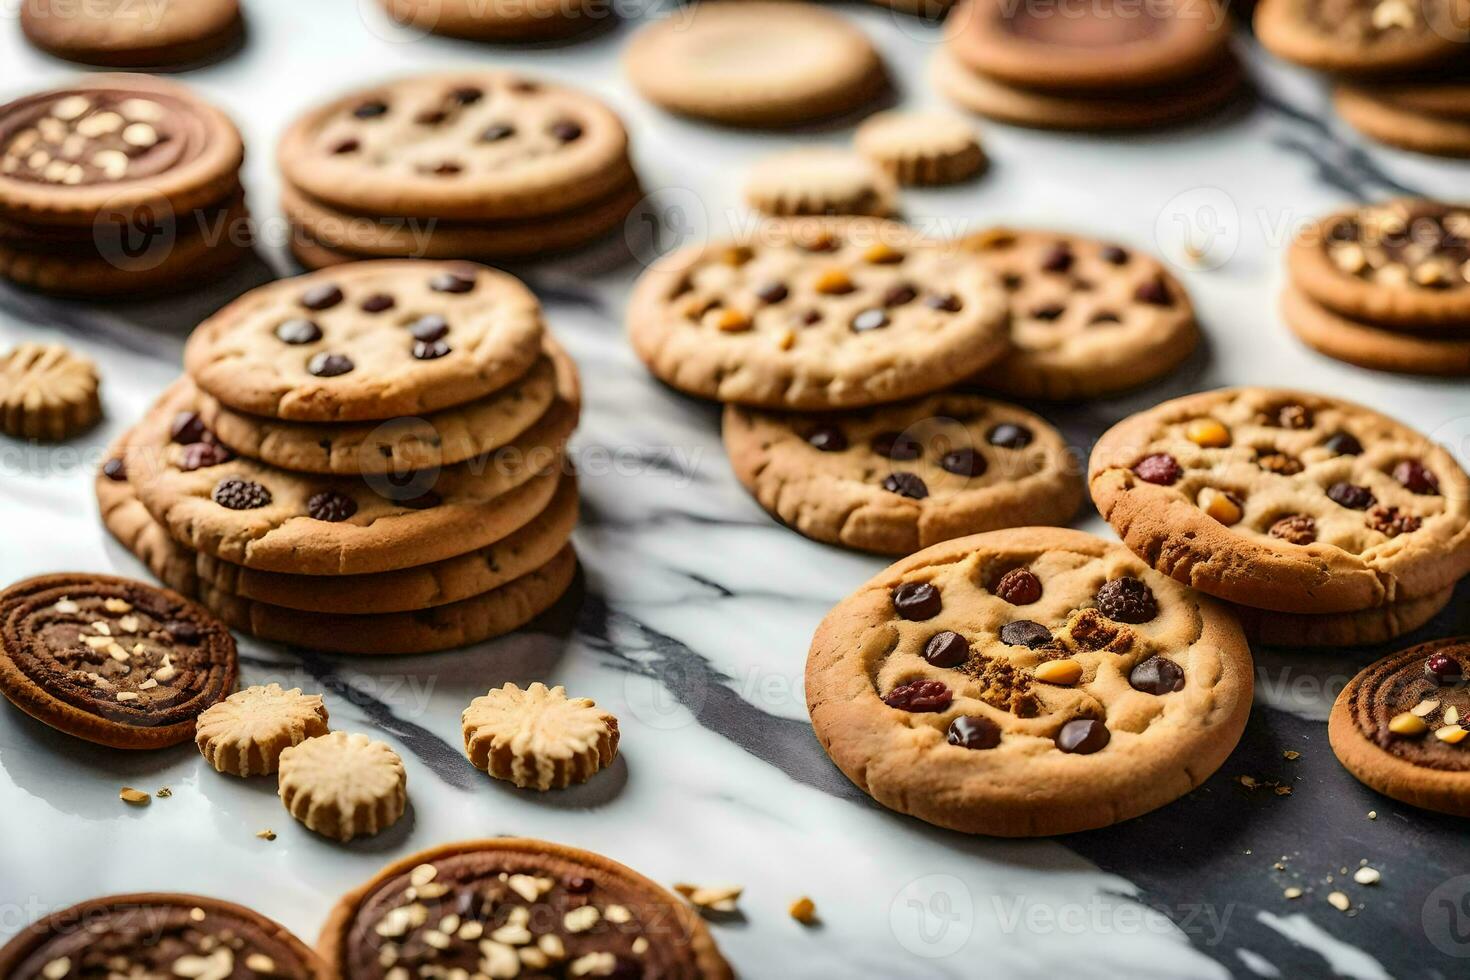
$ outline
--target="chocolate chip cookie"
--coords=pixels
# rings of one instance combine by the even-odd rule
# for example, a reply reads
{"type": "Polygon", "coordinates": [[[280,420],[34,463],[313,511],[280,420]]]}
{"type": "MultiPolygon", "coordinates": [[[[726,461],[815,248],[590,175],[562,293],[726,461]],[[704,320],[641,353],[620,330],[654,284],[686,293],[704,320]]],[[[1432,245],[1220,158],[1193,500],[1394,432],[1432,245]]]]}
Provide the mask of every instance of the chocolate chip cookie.
{"type": "Polygon", "coordinates": [[[388,419],[440,410],[490,395],[524,375],[539,358],[543,327],[539,302],[519,281],[508,275],[471,263],[384,261],[362,263],[275,282],[251,291],[202,323],[192,334],[185,349],[185,368],[201,389],[226,406],[242,412],[300,422],[338,422],[388,419]]]}
{"type": "Polygon", "coordinates": [[[1128,546],[1156,569],[1211,594],[1256,608],[1295,613],[1351,612],[1439,594],[1470,571],[1470,480],[1445,448],[1378,412],[1337,399],[1298,391],[1238,387],[1174,399],[1125,420],[1107,432],[1094,448],[1089,467],[1090,490],[1099,510],[1128,546]]]}
{"type": "Polygon", "coordinates": [[[1080,465],[1059,434],[1041,418],[1023,409],[968,393],[952,392],[860,412],[825,415],[776,414],[727,405],[722,426],[725,445],[737,477],[768,511],[800,533],[817,540],[885,554],[908,554],[943,540],[1004,527],[1068,522],[1083,498],[1080,465]]]}
{"type": "Polygon", "coordinates": [[[598,854],[532,839],[496,838],[440,846],[394,862],[337,902],[321,932],[318,948],[332,970],[354,980],[387,980],[392,968],[415,971],[424,964],[496,975],[518,975],[522,965],[530,972],[549,977],[638,976],[698,980],[732,980],[733,974],[698,915],[667,890],[628,868],[598,854]]]}
{"type": "Polygon", "coordinates": [[[1240,628],[1222,606],[1155,572],[1120,545],[1068,529],[1022,528],[971,536],[930,547],[883,571],[833,610],[816,631],[806,669],[807,700],[816,734],[838,768],[880,804],[946,828],[1002,836],[1048,836],[1105,826],[1155,809],[1191,791],[1223,763],[1243,731],[1253,691],[1252,660],[1240,628]]]}
{"type": "Polygon", "coordinates": [[[0,975],[17,980],[56,980],[94,976],[269,977],[285,980],[329,980],[330,969],[307,945],[277,923],[250,909],[220,900],[185,894],[139,893],[93,899],[49,915],[27,926],[0,950],[0,975]]]}
{"type": "Polygon", "coordinates": [[[1292,648],[1350,647],[1385,643],[1424,627],[1449,605],[1454,595],[1454,587],[1426,596],[1353,612],[1326,614],[1281,613],[1235,604],[1229,605],[1250,642],[1292,648]]]}
{"type": "Polygon", "coordinates": [[[191,739],[197,715],[232,692],[237,676],[236,643],[227,629],[200,607],[176,593],[128,580],[107,576],[67,573],[28,579],[0,592],[0,692],[20,709],[45,724],[86,741],[124,749],[158,749],[191,739]]]}
{"type": "Polygon", "coordinates": [[[1470,8],[1463,0],[1261,0],[1253,14],[1254,31],[1261,44],[1278,57],[1316,70],[1357,75],[1414,72],[1448,64],[1463,52],[1470,8]]]}
{"type": "Polygon", "coordinates": [[[628,330],[635,350],[659,379],[692,395],[756,407],[815,411],[864,406],[899,400],[943,389],[996,360],[1007,349],[1005,299],[996,276],[977,258],[953,247],[925,239],[909,228],[879,219],[809,219],[765,221],[748,239],[690,246],[662,259],[639,280],[629,305],[628,330]]]}
{"type": "Polygon", "coordinates": [[[1329,741],[1340,762],[1359,780],[1381,793],[1417,807],[1460,816],[1470,816],[1470,687],[1466,684],[1470,663],[1470,638],[1462,637],[1423,643],[1374,663],[1355,676],[1336,700],[1329,721],[1329,741]]]}
{"type": "Polygon", "coordinates": [[[1196,347],[1199,337],[1193,306],[1185,289],[1157,260],[1139,251],[1070,234],[997,228],[962,239],[959,246],[978,255],[997,272],[1010,298],[1012,350],[973,378],[979,386],[1023,398],[1066,399],[1111,395],[1155,380],[1175,369],[1196,347]]]}

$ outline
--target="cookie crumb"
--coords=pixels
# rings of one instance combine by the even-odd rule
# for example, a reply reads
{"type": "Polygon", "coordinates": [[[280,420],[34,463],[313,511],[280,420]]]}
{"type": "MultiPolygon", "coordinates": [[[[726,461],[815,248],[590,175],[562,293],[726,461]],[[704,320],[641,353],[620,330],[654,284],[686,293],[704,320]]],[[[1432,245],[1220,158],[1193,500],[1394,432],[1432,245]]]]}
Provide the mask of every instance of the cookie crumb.
{"type": "Polygon", "coordinates": [[[173,794],[171,788],[166,786],[158,789],[155,795],[158,798],[162,799],[171,798],[173,794]]]}
{"type": "Polygon", "coordinates": [[[1361,885],[1369,886],[1378,884],[1381,879],[1381,873],[1377,870],[1371,867],[1365,865],[1356,870],[1353,875],[1354,881],[1361,885]]]}
{"type": "Polygon", "coordinates": [[[1290,761],[1295,761],[1301,758],[1301,754],[1299,751],[1291,750],[1286,750],[1282,753],[1284,758],[1290,761]]]}
{"type": "Polygon", "coordinates": [[[1245,788],[1253,790],[1257,788],[1258,782],[1253,777],[1246,775],[1238,776],[1238,782],[1245,788]]]}
{"type": "Polygon", "coordinates": [[[808,896],[803,896],[792,902],[788,910],[790,917],[804,925],[810,925],[816,921],[815,904],[808,896]]]}
{"type": "Polygon", "coordinates": [[[701,911],[710,911],[722,913],[733,913],[738,911],[738,900],[743,892],[743,886],[721,886],[709,887],[677,882],[673,889],[701,911]]]}
{"type": "Polygon", "coordinates": [[[152,798],[150,794],[124,785],[119,792],[119,799],[130,805],[141,807],[146,806],[150,803],[152,798]]]}
{"type": "Polygon", "coordinates": [[[1378,815],[1376,810],[1370,810],[1367,815],[1368,820],[1376,820],[1378,815]]]}
{"type": "Polygon", "coordinates": [[[1283,895],[1287,900],[1293,900],[1299,898],[1303,895],[1303,889],[1296,886],[1285,888],[1283,895]]]}
{"type": "Polygon", "coordinates": [[[270,828],[266,828],[259,831],[254,835],[258,838],[267,841],[274,841],[278,835],[270,828]]]}
{"type": "Polygon", "coordinates": [[[1332,906],[1340,911],[1345,912],[1351,907],[1351,902],[1348,896],[1344,893],[1340,891],[1333,891],[1327,895],[1327,900],[1332,906]]]}

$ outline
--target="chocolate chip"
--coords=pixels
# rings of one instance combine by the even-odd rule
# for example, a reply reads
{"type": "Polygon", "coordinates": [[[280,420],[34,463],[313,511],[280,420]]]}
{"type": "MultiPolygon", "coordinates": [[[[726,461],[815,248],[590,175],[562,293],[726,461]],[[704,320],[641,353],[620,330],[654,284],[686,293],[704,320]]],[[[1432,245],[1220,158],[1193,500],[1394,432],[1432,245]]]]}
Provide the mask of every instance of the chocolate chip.
{"type": "Polygon", "coordinates": [[[336,155],[343,155],[356,152],[361,148],[361,144],[359,140],[355,138],[344,138],[332,146],[332,153],[336,155]]]}
{"type": "Polygon", "coordinates": [[[360,305],[360,309],[365,312],[374,314],[383,312],[393,308],[396,304],[396,300],[392,295],[384,293],[376,293],[365,298],[360,305]]]}
{"type": "Polygon", "coordinates": [[[1464,669],[1462,664],[1459,660],[1444,654],[1436,653],[1427,658],[1425,665],[1425,673],[1428,678],[1438,684],[1443,685],[1460,683],[1464,678],[1464,669]]]}
{"type": "Polygon", "coordinates": [[[457,162],[453,161],[443,161],[425,171],[437,176],[453,176],[463,172],[463,166],[457,162]]]}
{"type": "Polygon", "coordinates": [[[330,283],[324,283],[312,287],[302,294],[299,301],[302,306],[313,311],[321,311],[335,306],[343,301],[343,292],[337,285],[330,283]]]}
{"type": "Polygon", "coordinates": [[[1034,650],[1051,642],[1052,636],[1049,630],[1041,624],[1030,620],[1018,620],[1006,624],[998,631],[1002,643],[1013,646],[1024,646],[1034,650]]]}
{"type": "Polygon", "coordinates": [[[440,339],[448,334],[449,326],[445,318],[436,314],[429,314],[420,318],[409,326],[409,332],[416,340],[428,342],[440,339]]]}
{"type": "Polygon", "coordinates": [[[918,459],[922,456],[923,448],[919,441],[906,433],[895,431],[884,431],[874,435],[869,442],[873,452],[887,459],[901,461],[910,461],[918,459]]]}
{"type": "Polygon", "coordinates": [[[881,485],[884,490],[911,499],[926,499],[929,495],[929,491],[925,482],[916,474],[908,472],[894,472],[885,477],[881,485]]]}
{"type": "Polygon", "coordinates": [[[807,442],[813,447],[823,452],[840,452],[846,450],[849,444],[847,437],[841,428],[835,425],[822,425],[809,431],[806,437],[807,442]]]}
{"type": "Polygon", "coordinates": [[[974,750],[984,750],[996,747],[1001,741],[1001,729],[991,720],[982,716],[961,716],[954,719],[947,730],[946,737],[948,744],[974,750]]]}
{"type": "Polygon", "coordinates": [[[909,284],[898,284],[889,288],[885,293],[882,301],[884,306],[890,308],[905,305],[913,301],[917,296],[917,291],[909,284]]]}
{"type": "Polygon", "coordinates": [[[1064,243],[1060,243],[1050,248],[1043,256],[1041,263],[1041,270],[1052,273],[1059,273],[1068,272],[1074,263],[1074,256],[1070,246],[1064,243]]]}
{"type": "Polygon", "coordinates": [[[115,482],[121,482],[127,480],[127,469],[125,461],[121,458],[114,457],[106,461],[102,469],[103,474],[109,479],[115,482]]]}
{"type": "Polygon", "coordinates": [[[812,326],[822,321],[822,312],[814,308],[806,310],[799,318],[799,322],[804,326],[812,326]]]}
{"type": "Polygon", "coordinates": [[[1058,303],[1041,304],[1032,309],[1030,314],[1033,318],[1047,322],[1051,322],[1060,318],[1066,311],[1065,305],[1058,303]]]}
{"type": "Polygon", "coordinates": [[[1392,474],[1394,479],[1416,495],[1438,495],[1441,489],[1436,475],[1417,460],[1403,460],[1396,465],[1392,474]]]}
{"type": "Polygon", "coordinates": [[[885,311],[878,308],[868,308],[855,315],[851,323],[851,330],[860,333],[878,329],[888,326],[890,321],[885,311]]]}
{"type": "Polygon", "coordinates": [[[1161,277],[1155,277],[1140,284],[1135,291],[1134,296],[1137,301],[1147,304],[1164,307],[1171,306],[1173,302],[1169,289],[1161,277]]]}
{"type": "Polygon", "coordinates": [[[987,439],[990,444],[1001,448],[1012,449],[1020,449],[1030,445],[1034,437],[1033,431],[1024,426],[1011,423],[1001,423],[990,429],[987,439]]]}
{"type": "Polygon", "coordinates": [[[766,283],[755,292],[757,296],[763,303],[772,304],[781,302],[789,296],[789,289],[784,283],[778,281],[766,283]]]}
{"type": "Polygon", "coordinates": [[[489,126],[481,133],[481,140],[485,142],[499,142],[514,135],[516,131],[514,126],[504,123],[497,123],[489,126]]]}
{"type": "Polygon", "coordinates": [[[1172,660],[1157,656],[1152,656],[1135,666],[1129,675],[1129,683],[1135,690],[1154,695],[1163,695],[1181,690],[1186,682],[1183,669],[1172,660]]]}
{"type": "Polygon", "coordinates": [[[1100,253],[1102,259],[1112,265],[1119,266],[1126,264],[1130,257],[1128,252],[1124,249],[1115,245],[1108,245],[1103,248],[1100,253]]]}
{"type": "Polygon", "coordinates": [[[462,294],[470,292],[475,288],[476,278],[472,273],[450,272],[444,272],[433,277],[430,281],[429,285],[431,289],[437,292],[456,294],[462,294]]]}
{"type": "Polygon", "coordinates": [[[1110,741],[1110,732],[1103,723],[1093,719],[1075,719],[1063,725],[1056,738],[1056,745],[1063,752],[1077,754],[1092,754],[1104,748],[1110,741]]]}
{"type": "Polygon", "coordinates": [[[1027,567],[1013,568],[1004,574],[994,588],[995,595],[1013,605],[1026,605],[1036,602],[1041,598],[1043,591],[1041,580],[1027,567]]]}
{"type": "Polygon", "coordinates": [[[441,358],[452,352],[452,347],[446,342],[442,340],[432,341],[415,341],[412,348],[413,357],[419,360],[433,360],[441,358]]]}
{"type": "Polygon", "coordinates": [[[1315,542],[1317,535],[1315,521],[1312,517],[1298,514],[1279,519],[1268,529],[1271,535],[1295,545],[1303,546],[1315,542]]]}
{"type": "Polygon", "coordinates": [[[1358,455],[1362,453],[1363,448],[1359,440],[1349,433],[1339,430],[1327,439],[1323,446],[1337,456],[1346,455],[1358,455]]]}
{"type": "Polygon", "coordinates": [[[188,445],[205,441],[208,431],[200,416],[196,412],[184,411],[175,415],[170,427],[170,434],[173,442],[182,445],[188,445]]]}
{"type": "Polygon", "coordinates": [[[165,625],[165,630],[173,641],[187,645],[197,645],[202,637],[202,633],[196,624],[186,621],[171,621],[165,625]]]}
{"type": "Polygon", "coordinates": [[[461,105],[469,105],[477,103],[483,98],[483,90],[473,86],[462,86],[452,90],[449,98],[461,105]]]}
{"type": "Polygon", "coordinates": [[[568,120],[563,120],[552,124],[549,130],[552,136],[565,143],[573,142],[580,138],[584,132],[582,126],[574,121],[568,120]]]}
{"type": "Polygon", "coordinates": [[[273,499],[270,491],[258,483],[230,476],[217,484],[212,493],[212,499],[219,505],[232,510],[246,510],[255,509],[269,505],[273,499]]]}
{"type": "Polygon", "coordinates": [[[296,317],[287,320],[279,324],[275,330],[275,336],[284,343],[291,345],[302,345],[316,342],[321,339],[323,333],[319,325],[309,319],[296,317]]]}
{"type": "Polygon", "coordinates": [[[1094,596],[1098,609],[1108,618],[1120,623],[1139,624],[1150,621],[1156,617],[1158,610],[1156,598],[1147,584],[1139,579],[1127,576],[1105,582],[1094,596]]]}
{"type": "Polygon", "coordinates": [[[944,312],[959,312],[962,308],[962,302],[956,294],[950,293],[934,294],[926,297],[925,303],[929,308],[944,312]]]}
{"type": "Polygon", "coordinates": [[[1100,311],[1092,316],[1089,321],[1089,325],[1111,324],[1116,324],[1121,322],[1121,317],[1117,314],[1110,311],[1100,311]]]}
{"type": "Polygon", "coordinates": [[[963,448],[946,453],[939,461],[940,467],[946,471],[954,474],[974,478],[982,475],[987,471],[988,463],[984,456],[972,448],[963,448]]]}
{"type": "Polygon", "coordinates": [[[954,668],[966,662],[970,655],[970,647],[967,641],[957,633],[950,631],[944,631],[934,635],[926,644],[923,654],[924,659],[934,666],[944,668],[954,668]]]}
{"type": "Polygon", "coordinates": [[[310,373],[315,376],[327,378],[339,376],[353,371],[355,366],[349,358],[343,355],[333,353],[319,352],[310,359],[307,366],[310,373]]]}
{"type": "Polygon", "coordinates": [[[942,599],[938,588],[928,583],[904,583],[892,591],[891,599],[897,614],[903,619],[913,621],[925,621],[939,614],[942,609],[942,599]]]}
{"type": "Polygon", "coordinates": [[[189,472],[224,464],[234,459],[234,454],[227,449],[215,443],[200,441],[186,446],[183,451],[179,465],[180,471],[189,472]]]}
{"type": "Polygon", "coordinates": [[[1182,475],[1182,469],[1173,456],[1165,453],[1158,453],[1144,457],[1134,467],[1135,474],[1144,481],[1153,484],[1167,486],[1176,482],[1182,475]]]}
{"type": "Polygon", "coordinates": [[[1002,286],[1009,292],[1018,292],[1024,282],[1023,277],[1017,274],[1004,274],[1001,278],[1002,286]]]}
{"type": "Polygon", "coordinates": [[[1365,487],[1345,482],[1338,482],[1329,487],[1326,492],[1328,497],[1341,506],[1349,509],[1364,510],[1376,502],[1374,495],[1365,487]]]}
{"type": "Polygon", "coordinates": [[[891,707],[912,712],[938,712],[946,710],[952,702],[953,695],[949,688],[941,682],[932,680],[917,680],[896,687],[883,698],[884,703],[891,707]]]}
{"type": "Polygon", "coordinates": [[[315,520],[334,523],[344,521],[352,517],[358,511],[358,504],[352,497],[334,490],[326,490],[313,495],[307,503],[307,514],[315,520]]]}
{"type": "Polygon", "coordinates": [[[433,109],[420,112],[415,117],[414,122],[420,125],[438,125],[444,122],[447,118],[448,114],[445,110],[439,109],[433,109]]]}
{"type": "Polygon", "coordinates": [[[386,115],[389,110],[388,104],[380,100],[371,100],[359,104],[353,111],[353,115],[359,119],[372,119],[386,115]]]}

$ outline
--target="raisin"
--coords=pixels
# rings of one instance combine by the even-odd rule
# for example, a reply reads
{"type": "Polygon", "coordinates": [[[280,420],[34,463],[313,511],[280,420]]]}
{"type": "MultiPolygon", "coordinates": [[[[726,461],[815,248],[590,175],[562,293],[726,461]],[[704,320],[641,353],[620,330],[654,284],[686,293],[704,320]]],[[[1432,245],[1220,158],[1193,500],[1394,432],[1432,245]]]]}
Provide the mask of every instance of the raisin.
{"type": "Polygon", "coordinates": [[[185,447],[178,467],[185,472],[193,472],[200,469],[221,465],[234,459],[234,454],[218,444],[206,442],[196,442],[185,447]]]}
{"type": "Polygon", "coordinates": [[[1016,605],[1027,605],[1038,601],[1043,593],[1042,584],[1038,577],[1026,567],[1011,569],[1000,579],[995,588],[995,594],[1007,602],[1016,605]]]}
{"type": "Polygon", "coordinates": [[[1270,528],[1269,535],[1284,540],[1291,544],[1302,546],[1313,543],[1317,537],[1317,531],[1315,520],[1309,516],[1297,514],[1278,519],[1270,528]]]}
{"type": "Polygon", "coordinates": [[[768,283],[760,287],[756,292],[757,297],[765,304],[773,304],[781,302],[789,296],[789,289],[785,284],[778,281],[768,283]]]}
{"type": "Polygon", "coordinates": [[[1341,506],[1349,509],[1362,510],[1366,509],[1375,503],[1376,499],[1370,490],[1365,487],[1345,482],[1334,483],[1326,492],[1329,498],[1341,506]]]}
{"type": "Polygon", "coordinates": [[[898,284],[888,289],[883,296],[883,305],[890,308],[905,305],[917,298],[917,292],[913,286],[906,284],[898,284]]]}
{"type": "Polygon", "coordinates": [[[1165,453],[1159,453],[1144,457],[1134,466],[1134,471],[1139,478],[1149,483],[1165,486],[1172,485],[1182,476],[1182,468],[1173,456],[1165,453]]]}
{"type": "Polygon", "coordinates": [[[1417,495],[1437,495],[1441,491],[1436,475],[1417,460],[1403,460],[1396,465],[1392,474],[1395,479],[1413,493],[1417,495]]]}
{"type": "Polygon", "coordinates": [[[1155,618],[1158,611],[1157,601],[1149,586],[1145,582],[1133,577],[1124,577],[1106,582],[1097,592],[1095,598],[1098,608],[1109,618],[1118,622],[1135,624],[1147,622],[1155,618]]]}
{"type": "Polygon", "coordinates": [[[1134,298],[1141,303],[1164,307],[1172,306],[1173,301],[1168,286],[1159,276],[1142,282],[1135,291],[1134,298]]]}
{"type": "Polygon", "coordinates": [[[1074,262],[1074,256],[1070,246],[1064,243],[1059,243],[1048,250],[1044,255],[1041,262],[1041,270],[1052,273],[1064,273],[1071,269],[1074,262]]]}
{"type": "Polygon", "coordinates": [[[883,698],[884,703],[891,707],[912,712],[939,712],[948,708],[952,702],[953,695],[949,688],[941,682],[932,680],[917,680],[896,687],[883,698]]]}
{"type": "Polygon", "coordinates": [[[172,441],[177,444],[186,445],[203,442],[209,434],[202,419],[197,413],[186,411],[177,414],[172,421],[170,431],[172,441]]]}
{"type": "Polygon", "coordinates": [[[104,465],[102,469],[103,474],[109,479],[115,482],[121,482],[127,479],[127,469],[125,459],[115,457],[107,461],[104,465]]]}
{"type": "Polygon", "coordinates": [[[270,491],[258,483],[234,477],[229,477],[217,484],[212,493],[213,500],[219,505],[232,510],[246,510],[255,509],[269,505],[273,499],[270,491]]]}
{"type": "Polygon", "coordinates": [[[1337,456],[1346,455],[1359,455],[1363,450],[1360,441],[1349,433],[1339,430],[1326,440],[1323,446],[1337,456]]]}

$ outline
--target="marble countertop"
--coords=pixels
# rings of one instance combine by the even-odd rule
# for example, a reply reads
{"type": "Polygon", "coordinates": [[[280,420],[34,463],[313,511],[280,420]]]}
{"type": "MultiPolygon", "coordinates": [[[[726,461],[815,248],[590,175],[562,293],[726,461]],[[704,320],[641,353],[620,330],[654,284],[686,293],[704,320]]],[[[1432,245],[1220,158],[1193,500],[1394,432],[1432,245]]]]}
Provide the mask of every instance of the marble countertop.
{"type": "MultiPolygon", "coordinates": [[[[655,227],[580,256],[522,270],[582,369],[589,398],[576,447],[585,511],[576,539],[585,571],[575,593],[522,634],[448,655],[359,661],[242,642],[243,680],[324,691],[336,727],[372,732],[398,748],[408,768],[412,811],[391,833],[342,847],[313,836],[283,812],[270,781],[217,776],[189,745],[144,756],[88,747],[0,706],[0,940],[44,912],[103,893],[157,889],[203,893],[253,905],[311,940],[334,899],[388,860],[440,842],[504,833],[542,837],[602,851],[661,881],[744,884],[743,915],[714,927],[720,944],[743,977],[1144,977],[1465,976],[1470,970],[1470,844],[1462,823],[1417,812],[1361,788],[1332,758],[1322,722],[1335,691],[1380,651],[1258,652],[1258,700],[1243,743],[1217,776],[1177,803],[1115,828],[1052,840],[1000,841],[942,832],[872,805],[826,759],[807,724],[801,681],[809,635],[826,610],[885,563],[810,542],[774,524],[736,483],[718,442],[718,409],[677,396],[648,378],[622,338],[621,311],[642,256],[742,220],[738,185],[752,159],[798,142],[842,144],[850,125],[775,135],[726,130],[666,116],[635,96],[617,67],[628,25],[573,45],[510,49],[405,35],[384,22],[371,0],[251,0],[247,42],[229,57],[183,76],[238,119],[251,149],[243,178],[261,225],[260,261],[208,291],[146,304],[76,304],[0,288],[0,348],[24,339],[59,339],[98,360],[104,374],[106,423],[80,441],[44,450],[0,439],[0,580],[69,569],[144,574],[101,530],[90,479],[104,448],[178,372],[181,343],[193,325],[235,294],[293,268],[283,250],[272,145],[293,114],[339,90],[385,76],[452,66],[509,65],[590,87],[628,119],[655,227]],[[473,771],[460,751],[458,712],[489,686],[541,679],[594,698],[621,718],[623,747],[613,770],[564,794],[526,795],[473,771]],[[116,797],[121,785],[173,791],[144,810],[127,808],[116,797]],[[822,925],[805,929],[786,916],[788,902],[804,894],[815,899],[822,925]],[[1364,859],[1384,876],[1374,888],[1342,881],[1364,859]],[[1338,886],[1355,902],[1346,915],[1325,901],[1338,886]]],[[[1322,82],[1264,58],[1240,36],[1263,95],[1251,106],[1174,131],[1112,139],[982,125],[993,171],[977,183],[905,195],[908,217],[941,234],[1004,223],[1072,228],[1164,254],[1196,298],[1209,343],[1176,377],[1129,397],[1043,410],[1083,452],[1115,420],[1169,396],[1231,383],[1300,386],[1348,396],[1393,414],[1470,452],[1470,385],[1365,372],[1315,356],[1290,338],[1276,315],[1283,249],[1294,227],[1347,200],[1413,192],[1463,197],[1467,166],[1368,147],[1331,118],[1322,82]]],[[[923,75],[938,29],[873,6],[840,8],[873,36],[894,72],[899,105],[938,104],[923,75]]],[[[0,85],[18,95],[75,73],[22,44],[11,3],[0,26],[0,85]]],[[[1469,589],[1422,636],[1470,631],[1469,589]]],[[[1090,510],[1077,525],[1110,534],[1090,510]]]]}

